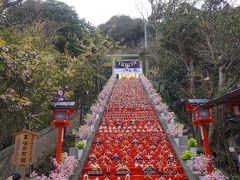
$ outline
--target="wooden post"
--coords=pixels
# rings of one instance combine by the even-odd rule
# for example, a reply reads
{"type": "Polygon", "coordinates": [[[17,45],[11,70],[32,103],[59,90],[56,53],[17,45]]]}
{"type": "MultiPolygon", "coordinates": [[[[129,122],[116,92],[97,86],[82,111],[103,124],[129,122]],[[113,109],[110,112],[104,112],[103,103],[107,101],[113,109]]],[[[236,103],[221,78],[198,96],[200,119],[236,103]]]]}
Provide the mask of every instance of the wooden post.
{"type": "MultiPolygon", "coordinates": [[[[210,149],[208,141],[207,129],[206,124],[201,124],[201,131],[203,143],[205,156],[209,158],[210,158],[210,154],[210,149]]],[[[213,168],[211,160],[211,158],[210,161],[208,168],[208,172],[211,174],[213,170],[213,168]]]]}
{"type": "Polygon", "coordinates": [[[26,172],[25,169],[25,165],[20,165],[19,169],[20,167],[20,171],[21,179],[24,180],[25,180],[25,176],[26,172]]]}
{"type": "Polygon", "coordinates": [[[56,155],[56,160],[59,164],[60,163],[61,157],[62,148],[63,134],[63,127],[62,126],[58,126],[58,133],[57,140],[56,155]]]}

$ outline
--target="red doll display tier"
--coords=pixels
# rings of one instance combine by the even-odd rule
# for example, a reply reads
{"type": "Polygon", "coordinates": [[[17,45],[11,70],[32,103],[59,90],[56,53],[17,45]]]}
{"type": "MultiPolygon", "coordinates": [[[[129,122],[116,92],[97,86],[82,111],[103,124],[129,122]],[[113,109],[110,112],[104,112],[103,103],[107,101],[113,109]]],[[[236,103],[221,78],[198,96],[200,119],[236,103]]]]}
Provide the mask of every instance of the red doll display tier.
{"type": "Polygon", "coordinates": [[[127,179],[135,180],[150,179],[156,180],[157,179],[186,179],[183,169],[170,143],[166,134],[161,125],[146,93],[139,79],[121,79],[116,81],[114,88],[105,112],[99,126],[98,132],[96,134],[88,156],[88,158],[82,171],[82,175],[79,179],[108,179],[112,180],[127,179]]]}

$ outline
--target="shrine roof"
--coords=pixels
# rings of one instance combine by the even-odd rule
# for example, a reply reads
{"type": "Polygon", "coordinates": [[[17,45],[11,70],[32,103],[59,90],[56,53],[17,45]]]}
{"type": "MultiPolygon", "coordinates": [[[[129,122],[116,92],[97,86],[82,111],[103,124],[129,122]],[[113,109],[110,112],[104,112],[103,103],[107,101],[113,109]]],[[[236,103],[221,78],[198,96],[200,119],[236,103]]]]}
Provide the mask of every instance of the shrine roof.
{"type": "Polygon", "coordinates": [[[213,99],[207,102],[206,103],[199,106],[201,108],[210,108],[214,106],[217,106],[222,104],[229,105],[240,105],[240,88],[237,89],[228,93],[224,95],[213,99]]]}
{"type": "Polygon", "coordinates": [[[76,103],[73,101],[54,101],[50,103],[49,108],[52,109],[56,108],[65,109],[73,108],[74,107],[76,103]]]}
{"type": "Polygon", "coordinates": [[[200,105],[208,102],[210,100],[208,99],[207,99],[203,98],[205,99],[188,99],[188,103],[190,103],[192,105],[200,105]]]}

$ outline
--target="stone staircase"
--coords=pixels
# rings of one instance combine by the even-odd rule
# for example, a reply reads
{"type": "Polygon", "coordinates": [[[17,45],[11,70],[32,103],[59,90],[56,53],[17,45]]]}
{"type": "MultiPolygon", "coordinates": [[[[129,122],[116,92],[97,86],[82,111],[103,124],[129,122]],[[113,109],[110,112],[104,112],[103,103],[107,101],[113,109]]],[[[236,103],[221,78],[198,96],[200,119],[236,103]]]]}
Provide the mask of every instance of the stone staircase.
{"type": "MultiPolygon", "coordinates": [[[[138,79],[122,79],[117,81],[113,89],[112,95],[106,110],[103,115],[97,132],[93,140],[85,162],[83,162],[84,166],[81,172],[79,179],[151,179],[188,179],[186,175],[180,159],[178,157],[179,152],[176,153],[171,141],[167,135],[165,129],[160,122],[158,117],[142,85],[138,79]]],[[[187,137],[180,138],[179,146],[180,152],[184,151],[187,147],[187,137]]]]}

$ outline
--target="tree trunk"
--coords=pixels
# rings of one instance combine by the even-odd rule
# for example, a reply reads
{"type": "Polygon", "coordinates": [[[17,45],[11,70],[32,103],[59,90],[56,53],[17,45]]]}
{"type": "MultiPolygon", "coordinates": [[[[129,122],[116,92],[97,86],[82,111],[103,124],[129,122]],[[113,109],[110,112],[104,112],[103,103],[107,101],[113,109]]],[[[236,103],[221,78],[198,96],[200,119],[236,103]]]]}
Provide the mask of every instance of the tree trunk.
{"type": "Polygon", "coordinates": [[[224,64],[225,65],[221,65],[219,68],[219,90],[222,94],[222,91],[226,81],[226,65],[224,64]]]}
{"type": "Polygon", "coordinates": [[[187,75],[188,77],[189,83],[186,84],[189,84],[189,91],[191,95],[191,96],[195,98],[196,95],[195,86],[195,70],[192,57],[191,56],[187,56],[185,50],[180,42],[178,42],[178,45],[179,51],[182,57],[183,61],[184,64],[187,71],[187,75]]]}
{"type": "Polygon", "coordinates": [[[236,172],[236,167],[235,166],[229,150],[229,145],[228,147],[227,139],[223,139],[224,149],[226,153],[229,166],[230,174],[235,174],[236,172]]]}
{"type": "Polygon", "coordinates": [[[147,56],[145,54],[145,71],[147,78],[149,74],[149,68],[147,56]]]}
{"type": "Polygon", "coordinates": [[[190,62],[190,66],[189,71],[191,72],[188,72],[190,76],[189,79],[190,77],[190,92],[193,98],[197,97],[196,96],[195,85],[194,80],[195,82],[195,70],[193,65],[193,61],[191,58],[190,62]]]}
{"type": "MultiPolygon", "coordinates": [[[[219,87],[218,91],[220,92],[221,95],[222,93],[222,91],[226,81],[226,66],[224,63],[221,67],[220,65],[218,69],[219,73],[219,78],[218,87],[219,85],[218,89],[219,87]]],[[[214,139],[213,138],[213,132],[215,129],[212,124],[210,124],[209,133],[209,140],[210,144],[214,139]]],[[[221,117],[219,118],[219,116],[217,116],[218,119],[217,118],[217,122],[219,120],[223,120],[224,119],[220,119],[220,118],[224,118],[225,117],[221,117]]],[[[221,111],[217,111],[218,113],[221,111]]]]}

